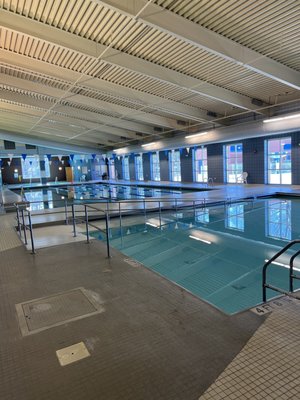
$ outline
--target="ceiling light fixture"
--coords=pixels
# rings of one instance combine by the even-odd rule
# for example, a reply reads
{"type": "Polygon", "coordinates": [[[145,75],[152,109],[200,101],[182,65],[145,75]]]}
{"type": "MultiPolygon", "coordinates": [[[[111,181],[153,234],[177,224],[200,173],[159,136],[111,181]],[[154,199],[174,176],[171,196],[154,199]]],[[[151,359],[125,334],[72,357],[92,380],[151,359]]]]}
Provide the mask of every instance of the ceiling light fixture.
{"type": "Polygon", "coordinates": [[[201,132],[203,133],[199,133],[185,136],[185,138],[191,138],[200,136],[208,134],[208,132],[201,132]]]}
{"type": "Polygon", "coordinates": [[[295,114],[293,115],[289,115],[289,116],[273,118],[269,119],[263,120],[263,123],[267,123],[276,122],[289,119],[298,118],[300,117],[300,114],[295,114]]]}
{"type": "Polygon", "coordinates": [[[155,144],[155,142],[151,142],[151,143],[142,144],[141,147],[145,147],[155,144]]]}

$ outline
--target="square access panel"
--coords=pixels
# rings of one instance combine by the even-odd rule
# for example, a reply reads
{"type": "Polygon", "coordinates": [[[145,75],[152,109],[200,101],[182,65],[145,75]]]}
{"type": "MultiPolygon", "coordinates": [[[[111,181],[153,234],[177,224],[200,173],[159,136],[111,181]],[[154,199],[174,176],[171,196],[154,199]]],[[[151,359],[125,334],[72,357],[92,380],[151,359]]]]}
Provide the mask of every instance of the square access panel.
{"type": "Polygon", "coordinates": [[[16,304],[16,308],[19,321],[20,328],[23,336],[32,334],[57,326],[94,315],[104,312],[104,307],[93,298],[85,288],[77,288],[72,290],[61,293],[16,304]]]}

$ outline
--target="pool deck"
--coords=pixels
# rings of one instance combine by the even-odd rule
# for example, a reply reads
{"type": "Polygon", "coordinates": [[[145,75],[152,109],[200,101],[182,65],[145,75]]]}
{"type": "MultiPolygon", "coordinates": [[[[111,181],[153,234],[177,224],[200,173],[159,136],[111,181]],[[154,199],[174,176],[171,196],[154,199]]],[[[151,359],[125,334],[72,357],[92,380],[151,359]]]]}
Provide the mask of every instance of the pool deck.
{"type": "MultiPolygon", "coordinates": [[[[300,302],[282,303],[281,307],[261,317],[250,311],[228,316],[113,249],[111,258],[107,260],[105,244],[94,240],[88,245],[80,239],[75,242],[73,237],[62,244],[60,226],[51,228],[51,237],[61,238],[55,242],[47,243],[47,236],[37,254],[33,255],[25,248],[14,229],[14,214],[0,215],[0,308],[1,312],[0,361],[0,400],[120,400],[171,400],[270,399],[283,400],[300,398],[299,336],[300,326],[300,302]],[[81,319],[67,320],[66,315],[72,305],[65,303],[63,312],[57,310],[56,315],[61,316],[62,324],[51,326],[51,320],[47,320],[47,299],[43,300],[39,308],[31,309],[38,322],[46,322],[48,329],[22,337],[15,304],[58,294],[67,294],[69,290],[84,287],[100,305],[103,312],[81,319]],[[56,351],[82,341],[91,356],[63,367],[58,362],[56,351]]],[[[276,192],[299,193],[300,187],[287,187],[256,185],[221,185],[217,190],[208,192],[212,201],[218,198],[232,198],[272,194],[276,192]]]]}
{"type": "MultiPolygon", "coordinates": [[[[0,216],[0,244],[1,248],[0,287],[1,332],[0,341],[1,356],[0,361],[0,400],[83,400],[138,400],[169,399],[176,400],[197,400],[240,351],[265,319],[250,312],[245,312],[232,317],[226,315],[143,267],[127,262],[122,254],[112,249],[112,259],[106,259],[105,246],[96,240],[89,244],[78,242],[40,249],[36,255],[31,255],[22,244],[12,226],[12,214],[0,216]],[[47,299],[43,300],[40,308],[31,309],[38,322],[46,322],[48,329],[26,336],[22,336],[16,312],[16,304],[57,294],[62,294],[79,287],[84,287],[103,308],[101,313],[51,327],[51,319],[47,322],[47,299]],[[55,351],[80,342],[84,343],[90,353],[89,357],[63,367],[58,362],[55,351]]],[[[62,306],[61,317],[63,321],[71,306],[62,306]]],[[[55,315],[60,315],[60,308],[55,315]]]]}
{"type": "MultiPolygon", "coordinates": [[[[194,203],[200,205],[204,201],[208,204],[210,203],[221,202],[225,200],[233,201],[239,199],[263,196],[268,195],[274,195],[278,193],[283,193],[289,195],[300,195],[300,185],[257,185],[236,184],[216,185],[209,187],[207,191],[203,190],[204,188],[203,184],[193,183],[186,183],[170,182],[169,187],[175,188],[194,189],[201,189],[201,191],[194,191],[170,196],[166,195],[159,198],[153,198],[147,199],[145,205],[143,199],[120,200],[122,212],[134,212],[134,210],[141,210],[145,208],[148,210],[153,209],[174,207],[176,198],[176,203],[181,206],[184,205],[192,206],[194,203]]],[[[55,208],[56,213],[51,209],[46,209],[41,211],[33,212],[33,224],[56,223],[65,220],[64,207],[55,208]]],[[[3,192],[4,205],[13,210],[15,203],[22,201],[21,196],[6,188],[3,192]]],[[[106,210],[106,203],[91,200],[88,204],[94,205],[99,209],[106,210]]],[[[119,202],[113,202],[109,204],[109,210],[118,212],[119,207],[119,202]]],[[[157,187],[165,187],[168,182],[150,182],[157,187]]],[[[76,205],[76,210],[82,215],[84,208],[80,205],[76,205]]],[[[143,184],[138,181],[130,181],[132,185],[143,184]]],[[[127,185],[129,181],[116,181],[121,184],[127,185]]],[[[103,181],[103,183],[109,182],[113,184],[115,181],[103,181]]],[[[70,215],[70,206],[69,208],[69,217],[70,215]]]]}

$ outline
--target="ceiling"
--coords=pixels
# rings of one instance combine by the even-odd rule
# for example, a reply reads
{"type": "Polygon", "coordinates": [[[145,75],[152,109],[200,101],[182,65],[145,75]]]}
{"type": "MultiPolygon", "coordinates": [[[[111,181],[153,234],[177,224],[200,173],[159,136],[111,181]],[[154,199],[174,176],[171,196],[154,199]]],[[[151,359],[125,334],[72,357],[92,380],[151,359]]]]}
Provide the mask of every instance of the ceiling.
{"type": "Polygon", "coordinates": [[[151,142],[161,138],[171,137],[251,121],[300,109],[300,2],[296,0],[108,0],[0,0],[0,129],[8,134],[16,133],[27,137],[103,150],[151,142]]]}

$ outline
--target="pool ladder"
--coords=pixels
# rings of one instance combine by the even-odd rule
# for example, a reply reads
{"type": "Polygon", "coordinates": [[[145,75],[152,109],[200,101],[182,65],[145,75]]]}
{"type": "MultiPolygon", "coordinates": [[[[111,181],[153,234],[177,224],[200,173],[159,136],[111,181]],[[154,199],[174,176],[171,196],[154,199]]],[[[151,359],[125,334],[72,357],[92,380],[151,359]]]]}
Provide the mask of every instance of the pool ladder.
{"type": "MultiPolygon", "coordinates": [[[[267,269],[269,265],[290,248],[296,244],[300,244],[300,240],[294,240],[289,243],[264,264],[262,273],[263,275],[262,283],[263,295],[263,302],[267,302],[267,294],[266,296],[267,289],[270,289],[286,295],[291,295],[294,291],[294,279],[300,280],[300,276],[294,274],[294,261],[296,257],[300,254],[300,250],[296,251],[291,257],[289,263],[289,291],[287,291],[267,283],[267,269]]],[[[296,298],[300,299],[300,297],[296,298]]]]}

